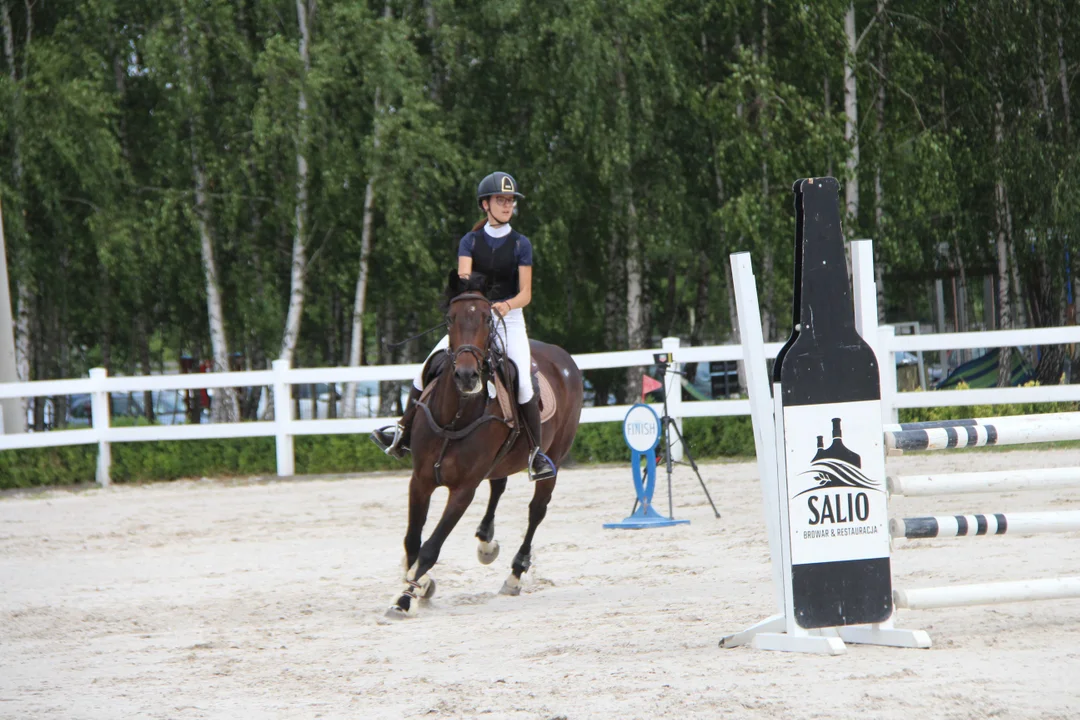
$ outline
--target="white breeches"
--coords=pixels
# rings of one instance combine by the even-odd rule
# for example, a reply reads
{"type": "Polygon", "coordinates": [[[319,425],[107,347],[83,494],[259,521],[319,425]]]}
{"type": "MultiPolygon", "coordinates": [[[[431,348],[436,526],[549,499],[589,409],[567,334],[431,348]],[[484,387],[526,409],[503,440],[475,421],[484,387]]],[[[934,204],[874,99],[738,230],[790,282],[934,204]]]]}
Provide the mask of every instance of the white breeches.
{"type": "MultiPolygon", "coordinates": [[[[502,319],[495,318],[496,341],[518,368],[517,389],[517,400],[519,404],[527,403],[534,396],[531,378],[531,354],[527,330],[522,309],[518,308],[512,310],[502,319]],[[505,320],[505,334],[503,330],[505,320]]],[[[444,336],[431,352],[428,357],[449,347],[449,336],[444,336]]],[[[422,371],[413,379],[414,388],[423,389],[422,371]]]]}

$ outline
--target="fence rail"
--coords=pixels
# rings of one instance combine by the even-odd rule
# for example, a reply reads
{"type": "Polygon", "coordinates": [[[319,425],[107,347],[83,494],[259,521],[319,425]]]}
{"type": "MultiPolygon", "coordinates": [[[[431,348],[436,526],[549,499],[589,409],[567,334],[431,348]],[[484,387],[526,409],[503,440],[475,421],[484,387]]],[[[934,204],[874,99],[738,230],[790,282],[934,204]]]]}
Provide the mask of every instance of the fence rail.
{"type": "MultiPolygon", "coordinates": [[[[88,378],[0,384],[0,398],[14,398],[90,394],[92,424],[89,428],[0,436],[0,450],[86,444],[98,444],[97,481],[107,486],[111,461],[110,443],[251,437],[276,437],[277,473],[282,476],[294,475],[293,437],[307,435],[364,434],[395,420],[388,417],[298,420],[293,415],[291,385],[392,381],[408,381],[421,369],[419,364],[318,368],[289,368],[287,361],[274,361],[271,370],[156,376],[109,377],[103,368],[91,369],[88,378]],[[274,421],[114,427],[110,426],[108,393],[250,387],[267,386],[274,389],[274,421]]],[[[886,422],[895,422],[899,408],[1071,401],[1080,401],[1080,385],[897,393],[894,353],[1080,343],[1080,326],[1069,327],[897,336],[892,325],[878,325],[876,298],[870,240],[851,243],[855,293],[854,302],[858,329],[878,355],[882,379],[882,405],[886,422]]],[[[590,370],[652,365],[655,352],[671,352],[674,370],[686,363],[742,361],[742,348],[738,345],[682,347],[678,338],[664,338],[661,348],[580,354],[573,357],[581,369],[590,370]]],[[[669,374],[665,381],[669,414],[681,428],[682,418],[750,415],[749,400],[742,399],[684,402],[678,389],[679,375],[669,374]]],[[[584,407],[580,420],[585,423],[621,421],[629,405],[584,407]]],[[[783,343],[766,343],[765,358],[773,360],[783,343]]],[[[673,457],[681,458],[681,447],[672,448],[673,457]]],[[[652,404],[659,414],[663,406],[652,404]]]]}

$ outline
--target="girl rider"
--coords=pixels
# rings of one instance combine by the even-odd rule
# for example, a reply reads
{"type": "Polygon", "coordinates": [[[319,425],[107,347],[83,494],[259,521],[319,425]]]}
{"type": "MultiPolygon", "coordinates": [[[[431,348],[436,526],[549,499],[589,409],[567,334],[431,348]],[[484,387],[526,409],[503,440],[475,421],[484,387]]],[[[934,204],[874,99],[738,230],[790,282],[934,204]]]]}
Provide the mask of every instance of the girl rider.
{"type": "MultiPolygon", "coordinates": [[[[538,399],[533,390],[531,375],[531,353],[522,309],[531,302],[533,253],[530,241],[509,226],[519,197],[523,198],[513,177],[502,171],[485,176],[477,188],[477,204],[486,215],[460,240],[458,252],[458,274],[466,279],[472,272],[483,273],[490,279],[490,288],[486,295],[492,302],[492,312],[503,321],[495,323],[498,341],[517,366],[517,397],[523,419],[533,444],[529,461],[529,478],[535,481],[555,477],[555,467],[542,451],[542,431],[538,399]]],[[[422,388],[422,378],[419,373],[413,382],[404,415],[395,428],[384,428],[373,432],[372,439],[389,455],[400,458],[409,450],[411,425],[422,388]]],[[[445,336],[428,356],[448,349],[450,336],[445,336]]]]}

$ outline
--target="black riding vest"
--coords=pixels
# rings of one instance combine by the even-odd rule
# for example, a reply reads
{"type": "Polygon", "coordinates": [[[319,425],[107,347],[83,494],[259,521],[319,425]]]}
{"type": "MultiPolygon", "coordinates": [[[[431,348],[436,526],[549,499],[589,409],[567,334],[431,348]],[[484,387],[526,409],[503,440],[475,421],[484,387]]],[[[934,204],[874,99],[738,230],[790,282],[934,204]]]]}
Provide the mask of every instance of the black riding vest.
{"type": "Polygon", "coordinates": [[[474,272],[482,273],[490,279],[490,286],[486,296],[493,302],[504,301],[519,294],[519,272],[516,254],[517,242],[521,235],[512,229],[498,249],[493,249],[489,243],[487,234],[482,229],[474,232],[474,242],[472,254],[474,272]]]}

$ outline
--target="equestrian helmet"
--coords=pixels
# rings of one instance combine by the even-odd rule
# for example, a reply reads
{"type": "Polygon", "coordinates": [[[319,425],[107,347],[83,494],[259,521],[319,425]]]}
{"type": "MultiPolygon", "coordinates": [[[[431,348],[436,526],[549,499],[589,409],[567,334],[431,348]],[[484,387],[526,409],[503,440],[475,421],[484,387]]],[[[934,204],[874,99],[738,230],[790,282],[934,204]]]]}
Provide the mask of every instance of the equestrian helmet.
{"type": "Polygon", "coordinates": [[[504,172],[493,172],[482,179],[477,188],[477,203],[479,208],[483,210],[482,200],[495,195],[512,195],[518,198],[526,197],[519,192],[517,183],[512,176],[504,172]]]}

